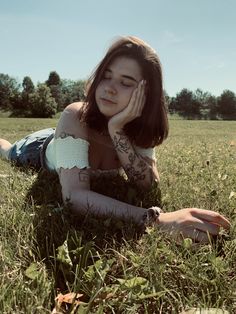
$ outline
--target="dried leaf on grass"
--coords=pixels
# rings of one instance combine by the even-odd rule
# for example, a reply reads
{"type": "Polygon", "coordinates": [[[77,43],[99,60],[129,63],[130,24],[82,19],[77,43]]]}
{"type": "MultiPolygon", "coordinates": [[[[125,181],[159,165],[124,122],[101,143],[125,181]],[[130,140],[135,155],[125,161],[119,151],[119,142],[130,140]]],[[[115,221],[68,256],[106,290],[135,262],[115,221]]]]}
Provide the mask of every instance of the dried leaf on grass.
{"type": "Polygon", "coordinates": [[[73,304],[74,308],[77,308],[80,304],[85,303],[78,299],[80,298],[84,295],[83,294],[71,292],[64,295],[62,293],[58,294],[56,298],[55,299],[56,305],[51,314],[62,314],[67,313],[68,307],[73,304]]]}

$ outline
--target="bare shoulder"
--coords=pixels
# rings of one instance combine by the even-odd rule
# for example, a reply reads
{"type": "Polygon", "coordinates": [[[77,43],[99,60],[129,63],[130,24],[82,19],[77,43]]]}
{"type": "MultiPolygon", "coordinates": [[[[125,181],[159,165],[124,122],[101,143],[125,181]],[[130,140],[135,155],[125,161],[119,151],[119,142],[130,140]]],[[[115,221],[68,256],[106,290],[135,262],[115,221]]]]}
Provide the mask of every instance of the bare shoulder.
{"type": "Polygon", "coordinates": [[[81,112],[79,111],[81,111],[84,104],[84,102],[75,102],[70,104],[64,109],[63,113],[64,112],[68,112],[77,114],[81,112]]]}
{"type": "Polygon", "coordinates": [[[72,135],[70,136],[76,137],[80,137],[86,139],[87,139],[87,131],[86,127],[82,122],[81,124],[80,118],[82,111],[82,110],[84,103],[82,102],[76,102],[67,106],[63,111],[60,117],[58,124],[56,128],[56,137],[60,137],[63,132],[64,137],[66,135],[64,134],[72,135]]]}
{"type": "Polygon", "coordinates": [[[72,103],[67,106],[66,106],[61,115],[64,118],[68,116],[70,119],[73,118],[79,120],[83,109],[84,103],[82,102],[75,102],[73,103],[72,103]]]}

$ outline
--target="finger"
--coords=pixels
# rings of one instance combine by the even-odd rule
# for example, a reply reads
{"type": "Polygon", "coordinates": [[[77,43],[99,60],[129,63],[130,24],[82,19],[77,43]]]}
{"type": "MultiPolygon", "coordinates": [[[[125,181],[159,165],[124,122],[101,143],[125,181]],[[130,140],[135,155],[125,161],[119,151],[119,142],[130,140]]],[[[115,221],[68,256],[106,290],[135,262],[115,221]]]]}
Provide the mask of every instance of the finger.
{"type": "Polygon", "coordinates": [[[136,104],[135,108],[138,108],[140,103],[140,99],[142,94],[142,91],[143,81],[140,81],[138,85],[137,91],[136,104]]]}
{"type": "Polygon", "coordinates": [[[231,225],[228,219],[225,218],[225,217],[218,213],[213,211],[201,209],[195,208],[193,208],[191,212],[193,216],[204,220],[210,222],[214,223],[226,229],[229,229],[231,225]]]}
{"type": "Polygon", "coordinates": [[[142,112],[145,101],[144,85],[144,81],[141,81],[139,84],[137,95],[136,104],[135,108],[134,106],[135,114],[138,116],[140,116],[142,112]]]}
{"type": "Polygon", "coordinates": [[[132,114],[133,110],[135,106],[136,101],[137,97],[138,89],[137,87],[133,92],[130,99],[127,108],[126,106],[126,110],[127,110],[129,114],[132,114]]]}
{"type": "Polygon", "coordinates": [[[142,112],[145,102],[146,98],[145,92],[145,88],[144,83],[141,88],[141,91],[139,101],[138,107],[141,112],[142,112]]]}
{"type": "Polygon", "coordinates": [[[220,230],[220,226],[217,224],[212,223],[205,220],[202,220],[195,217],[192,217],[191,220],[189,227],[191,227],[194,229],[192,230],[197,229],[201,231],[208,232],[213,235],[217,235],[218,234],[220,230]]]}
{"type": "Polygon", "coordinates": [[[129,103],[127,107],[128,111],[129,110],[128,114],[134,118],[138,117],[138,107],[140,96],[140,82],[138,86],[136,89],[135,89],[132,95],[129,103]]]}

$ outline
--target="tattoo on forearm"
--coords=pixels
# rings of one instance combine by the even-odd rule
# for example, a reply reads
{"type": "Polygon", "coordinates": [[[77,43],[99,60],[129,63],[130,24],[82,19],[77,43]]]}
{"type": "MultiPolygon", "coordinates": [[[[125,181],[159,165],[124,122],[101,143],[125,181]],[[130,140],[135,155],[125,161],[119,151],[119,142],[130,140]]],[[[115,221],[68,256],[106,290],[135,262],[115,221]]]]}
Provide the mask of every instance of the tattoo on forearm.
{"type": "Polygon", "coordinates": [[[145,178],[145,174],[141,171],[138,169],[137,171],[131,164],[127,164],[125,168],[125,172],[126,172],[130,180],[134,181],[134,182],[138,181],[146,179],[145,178]]]}
{"type": "Polygon", "coordinates": [[[113,138],[114,147],[118,153],[123,153],[128,154],[128,158],[129,162],[124,167],[124,169],[129,179],[135,182],[140,181],[142,181],[146,179],[146,177],[150,177],[151,182],[153,182],[153,172],[151,168],[142,156],[138,156],[134,151],[133,153],[133,149],[127,136],[122,132],[116,132],[116,133],[113,138]]]}
{"type": "Polygon", "coordinates": [[[137,165],[140,169],[141,171],[145,171],[147,168],[147,164],[141,159],[140,159],[137,165]]]}
{"type": "Polygon", "coordinates": [[[147,169],[147,165],[142,159],[138,161],[135,167],[134,166],[134,160],[136,159],[133,159],[133,162],[132,162],[126,166],[126,170],[129,177],[130,176],[133,180],[137,181],[144,180],[146,177],[145,172],[146,174],[147,169]]]}
{"type": "Polygon", "coordinates": [[[133,164],[135,162],[136,158],[136,157],[135,153],[130,153],[128,156],[128,158],[131,164],[133,164]]]}
{"type": "Polygon", "coordinates": [[[130,144],[129,140],[125,134],[121,132],[116,132],[116,135],[114,135],[113,141],[115,149],[119,152],[121,152],[128,153],[130,148],[130,144]]]}

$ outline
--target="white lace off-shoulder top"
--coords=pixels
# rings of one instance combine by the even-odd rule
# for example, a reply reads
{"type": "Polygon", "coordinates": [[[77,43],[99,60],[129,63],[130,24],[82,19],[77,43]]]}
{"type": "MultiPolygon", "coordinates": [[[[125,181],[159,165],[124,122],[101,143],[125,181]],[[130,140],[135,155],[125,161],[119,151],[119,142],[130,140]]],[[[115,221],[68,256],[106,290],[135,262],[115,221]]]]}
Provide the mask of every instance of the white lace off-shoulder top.
{"type": "MultiPolygon", "coordinates": [[[[46,156],[46,162],[49,169],[57,171],[61,168],[68,169],[72,169],[73,167],[77,167],[81,169],[90,168],[88,152],[89,152],[89,145],[90,145],[88,141],[80,138],[74,138],[70,136],[64,138],[53,138],[49,143],[46,149],[45,158],[46,156]]],[[[148,157],[155,160],[155,152],[154,148],[149,148],[147,149],[141,148],[137,146],[133,146],[136,152],[144,157],[148,157]]],[[[98,170],[106,172],[108,170],[98,170]]]]}

